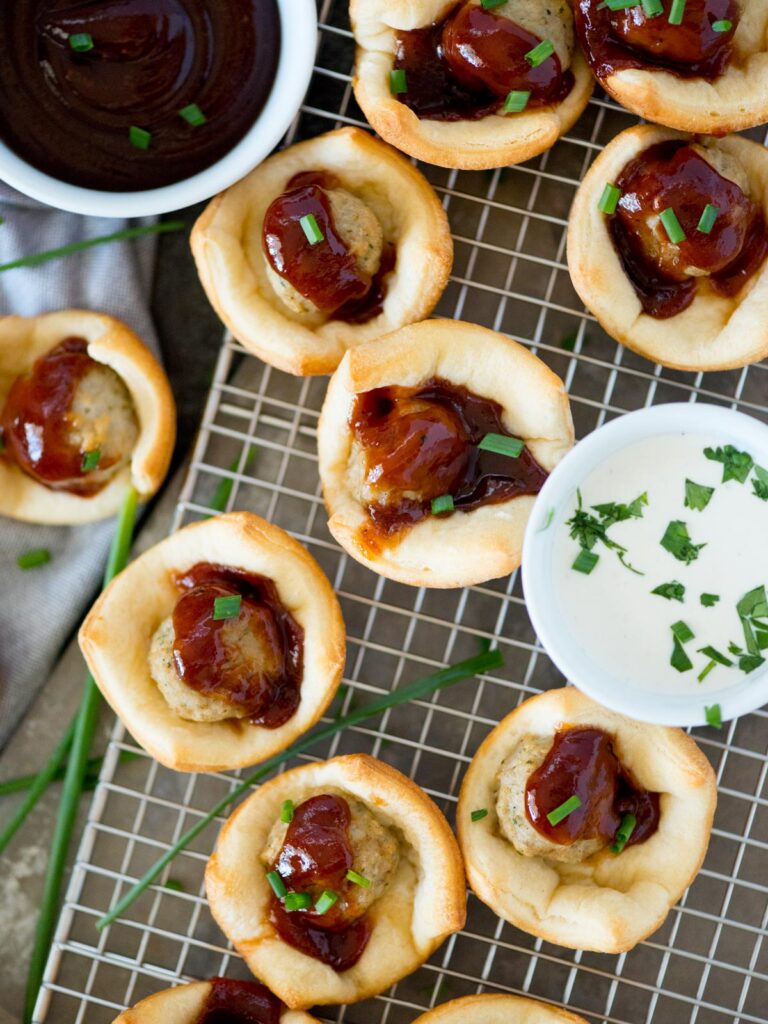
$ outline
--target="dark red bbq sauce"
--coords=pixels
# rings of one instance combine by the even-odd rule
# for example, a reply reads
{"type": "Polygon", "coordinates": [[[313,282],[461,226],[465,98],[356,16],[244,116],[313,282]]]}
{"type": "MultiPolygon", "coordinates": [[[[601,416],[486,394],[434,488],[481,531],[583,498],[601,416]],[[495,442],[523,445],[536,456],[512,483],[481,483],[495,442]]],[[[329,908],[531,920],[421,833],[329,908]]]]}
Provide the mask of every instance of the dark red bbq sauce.
{"type": "Polygon", "coordinates": [[[384,387],[357,395],[350,420],[354,435],[364,452],[366,481],[377,491],[386,492],[395,500],[372,503],[367,507],[376,533],[386,538],[430,515],[432,499],[448,493],[453,497],[455,508],[466,512],[485,504],[499,503],[520,495],[538,493],[548,475],[526,448],[517,459],[478,449],[477,444],[489,433],[511,436],[503,425],[501,405],[437,378],[418,388],[384,387]],[[412,491],[421,497],[405,496],[412,491]]]}
{"type": "Polygon", "coordinates": [[[528,779],[525,796],[527,816],[532,825],[549,840],[566,846],[579,840],[599,838],[606,843],[612,843],[624,815],[631,814],[636,817],[637,823],[626,845],[644,842],[657,831],[660,815],[659,794],[646,791],[638,786],[621,764],[614,750],[611,736],[599,728],[572,727],[558,731],[544,761],[528,779]],[[546,816],[575,795],[581,799],[581,805],[554,827],[546,816]]]}
{"type": "Polygon", "coordinates": [[[199,1016],[193,1024],[279,1024],[284,1006],[264,985],[254,982],[215,977],[210,980],[211,990],[199,1016]]]}
{"type": "MultiPolygon", "coordinates": [[[[715,291],[734,296],[768,256],[768,235],[762,210],[733,182],[721,176],[711,164],[682,141],[667,141],[651,147],[627,164],[616,183],[623,193],[616,212],[608,223],[614,245],[646,313],[660,319],[677,315],[691,304],[703,279],[684,275],[683,268],[694,265],[709,275],[706,279],[715,291]],[[645,222],[649,212],[659,214],[669,208],[673,209],[687,237],[674,250],[679,256],[679,265],[661,265],[648,250],[648,229],[645,222]],[[696,230],[706,204],[717,206],[719,213],[710,234],[696,230]]],[[[667,240],[664,227],[659,223],[654,230],[658,239],[667,240]]]]}
{"type": "Polygon", "coordinates": [[[370,936],[371,928],[366,916],[350,918],[344,894],[351,884],[345,877],[354,864],[354,854],[349,835],[351,816],[349,806],[342,797],[327,794],[311,797],[295,808],[293,820],[288,827],[282,848],[273,867],[281,876],[289,892],[310,893],[313,905],[324,890],[331,890],[340,896],[338,902],[323,915],[312,911],[287,911],[282,902],[273,896],[271,902],[271,919],[281,938],[292,946],[341,972],[353,967],[362,955],[370,936]]]}
{"type": "Polygon", "coordinates": [[[3,59],[0,63],[0,138],[24,159],[51,176],[85,187],[113,191],[133,191],[163,186],[189,177],[219,160],[245,135],[263,108],[274,82],[280,45],[280,21],[276,0],[13,0],[2,5],[3,59]],[[148,151],[132,146],[129,136],[131,125],[152,133],[148,151]],[[178,112],[195,103],[206,117],[206,124],[191,126],[178,112]],[[77,53],[69,43],[70,35],[90,34],[94,47],[77,53]]]}
{"type": "Polygon", "coordinates": [[[277,728],[291,718],[299,704],[303,669],[304,631],[281,601],[277,588],[271,579],[237,569],[204,563],[199,563],[174,579],[183,593],[173,611],[174,644],[173,651],[177,672],[185,683],[199,692],[227,700],[235,707],[245,710],[251,722],[270,728],[277,728]],[[214,603],[216,598],[241,595],[239,614],[232,618],[214,620],[214,603]]]}
{"type": "Polygon", "coordinates": [[[326,190],[343,186],[332,172],[306,171],[297,174],[288,182],[285,191],[271,203],[265,215],[263,227],[263,246],[265,254],[272,268],[323,312],[335,319],[351,323],[364,323],[381,313],[388,276],[395,267],[396,249],[391,243],[385,242],[379,268],[373,276],[360,270],[356,259],[336,230],[326,190]],[[313,215],[324,237],[322,241],[310,244],[299,221],[308,213],[313,215]]]}
{"type": "Polygon", "coordinates": [[[613,12],[597,0],[579,0],[574,9],[575,28],[587,60],[598,78],[603,79],[619,71],[629,69],[653,69],[664,70],[683,78],[699,77],[712,81],[723,73],[731,61],[733,36],[740,18],[740,11],[734,0],[687,0],[682,24],[669,25],[670,1],[664,2],[665,13],[649,18],[641,5],[613,12]],[[715,32],[712,25],[729,20],[732,26],[727,32],[715,32]]]}
{"type": "Polygon", "coordinates": [[[543,41],[515,22],[479,6],[462,3],[442,22],[421,29],[397,32],[394,68],[405,70],[407,91],[397,95],[419,118],[448,121],[480,119],[498,111],[509,91],[531,91],[527,109],[561,102],[574,86],[571,71],[563,72],[558,56],[554,53],[535,68],[524,57],[543,41]]]}
{"type": "Polygon", "coordinates": [[[0,432],[4,445],[0,456],[12,461],[24,472],[51,490],[65,491],[87,498],[99,492],[108,481],[100,474],[118,461],[105,455],[98,462],[99,477],[95,478],[83,470],[84,451],[70,440],[69,434],[72,427],[71,406],[78,385],[89,370],[99,365],[87,354],[87,342],[83,338],[69,337],[35,362],[30,373],[17,378],[12,385],[0,415],[0,432]]]}

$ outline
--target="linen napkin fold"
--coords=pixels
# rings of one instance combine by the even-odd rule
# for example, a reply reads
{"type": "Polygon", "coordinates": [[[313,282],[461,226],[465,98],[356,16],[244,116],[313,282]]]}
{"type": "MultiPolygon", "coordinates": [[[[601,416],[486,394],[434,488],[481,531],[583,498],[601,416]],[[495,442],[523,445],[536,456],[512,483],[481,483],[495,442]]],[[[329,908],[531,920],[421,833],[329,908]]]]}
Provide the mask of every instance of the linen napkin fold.
{"type": "MultiPolygon", "coordinates": [[[[79,623],[99,585],[103,573],[115,520],[76,527],[54,527],[26,524],[0,516],[0,750],[45,681],[64,643],[79,623]],[[42,567],[23,571],[16,566],[19,555],[34,548],[48,548],[52,560],[42,567]]],[[[149,311],[156,238],[151,236],[97,246],[42,265],[0,273],[0,315],[13,314],[29,316],[65,308],[81,308],[104,312],[124,320],[158,354],[157,343],[149,311]]],[[[0,183],[0,263],[124,229],[129,221],[86,217],[55,210],[26,198],[0,183]]]]}

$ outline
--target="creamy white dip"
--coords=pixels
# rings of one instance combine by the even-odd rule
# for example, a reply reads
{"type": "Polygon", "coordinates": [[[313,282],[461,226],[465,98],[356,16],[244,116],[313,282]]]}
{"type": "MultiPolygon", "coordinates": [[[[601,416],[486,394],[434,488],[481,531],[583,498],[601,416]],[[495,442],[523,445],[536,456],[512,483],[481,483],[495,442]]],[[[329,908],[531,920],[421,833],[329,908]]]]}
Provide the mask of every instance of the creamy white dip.
{"type": "MultiPolygon", "coordinates": [[[[740,667],[740,656],[728,650],[733,643],[747,653],[744,629],[736,604],[748,593],[768,582],[768,502],[757,496],[754,480],[761,482],[753,467],[743,484],[734,478],[723,483],[724,464],[706,458],[703,450],[723,448],[726,443],[722,438],[688,434],[653,436],[608,457],[580,485],[583,510],[602,520],[591,506],[609,503],[629,503],[646,493],[641,518],[630,518],[607,527],[607,538],[626,548],[624,559],[644,575],[633,574],[599,539],[591,550],[599,558],[589,575],[571,568],[581,549],[568,524],[577,508],[577,492],[569,503],[556,511],[552,525],[554,589],[563,625],[587,654],[621,685],[670,694],[713,691],[765,674],[768,664],[758,665],[748,677],[740,667]],[[693,545],[705,545],[688,565],[662,546],[661,541],[671,521],[685,523],[693,545]],[[671,626],[682,621],[695,636],[680,644],[693,667],[681,672],[670,664],[675,642],[671,626]],[[702,510],[685,506],[686,480],[715,490],[702,510]],[[713,660],[698,649],[709,645],[734,663],[730,668],[716,662],[701,682],[698,677],[713,660]],[[680,583],[685,588],[682,602],[651,593],[660,585],[680,583]],[[710,607],[702,604],[701,595],[715,595],[720,599],[710,607]]],[[[696,491],[700,503],[707,492],[696,491]]]]}

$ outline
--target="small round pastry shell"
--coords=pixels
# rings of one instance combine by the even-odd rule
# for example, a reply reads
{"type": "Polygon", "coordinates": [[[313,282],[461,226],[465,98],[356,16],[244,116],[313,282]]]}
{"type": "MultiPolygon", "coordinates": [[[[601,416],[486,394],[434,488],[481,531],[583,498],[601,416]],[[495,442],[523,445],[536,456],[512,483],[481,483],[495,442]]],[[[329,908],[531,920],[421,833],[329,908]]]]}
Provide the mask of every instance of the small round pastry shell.
{"type": "Polygon", "coordinates": [[[447,217],[434,190],[421,173],[393,149],[360,129],[346,127],[297,144],[270,157],[250,174],[211,201],[193,228],[191,244],[200,277],[209,299],[222,320],[245,347],[271,365],[297,376],[332,373],[349,348],[430,315],[446,286],[453,261],[453,247],[447,217]],[[381,223],[385,240],[396,247],[396,264],[387,279],[381,313],[363,324],[294,313],[281,301],[269,280],[262,244],[262,224],[268,207],[296,173],[313,170],[329,171],[336,175],[342,187],[366,203],[381,223]]]}
{"type": "Polygon", "coordinates": [[[478,897],[508,922],[551,943],[575,949],[614,953],[630,950],[659,927],[701,867],[709,841],[717,794],[715,777],[709,762],[693,740],[679,729],[640,723],[605,709],[572,687],[549,691],[525,701],[498,724],[477,750],[462,784],[457,813],[458,833],[470,885],[478,897]],[[552,738],[557,730],[570,726],[597,727],[611,734],[616,755],[641,787],[661,794],[659,828],[646,842],[625,848],[618,856],[605,849],[580,863],[570,864],[523,856],[500,834],[496,806],[497,778],[502,763],[518,742],[528,736],[552,738]],[[479,821],[471,822],[471,811],[484,807],[489,813],[479,821]]]}
{"type": "Polygon", "coordinates": [[[667,71],[654,69],[622,69],[599,81],[602,87],[624,107],[649,121],[685,132],[721,135],[754,127],[768,121],[768,0],[742,0],[740,20],[733,38],[734,60],[722,75],[710,82],[703,78],[682,78],[667,71]]]}
{"type": "Polygon", "coordinates": [[[442,121],[419,118],[390,91],[390,73],[393,69],[397,32],[422,28],[444,19],[456,5],[456,0],[351,0],[350,17],[358,46],[353,84],[356,99],[371,125],[385,140],[411,156],[442,167],[474,170],[493,168],[527,161],[549,149],[573,126],[585,108],[594,88],[592,74],[580,50],[575,47],[570,68],[574,76],[574,87],[561,103],[506,115],[493,114],[477,120],[442,121]]]}
{"type": "Polygon", "coordinates": [[[481,994],[452,1000],[427,1012],[415,1020],[412,1024],[587,1024],[584,1019],[562,1008],[522,996],[502,994],[481,994]]]}
{"type": "Polygon", "coordinates": [[[159,763],[179,771],[218,771],[252,765],[281,751],[318,721],[337,691],[345,660],[345,629],[338,602],[325,574],[304,547],[279,528],[248,512],[234,512],[189,525],[156,544],[128,566],[102,593],[84,621],[79,634],[80,647],[101,692],[132,735],[159,763]],[[303,673],[298,709],[288,721],[274,729],[253,724],[247,719],[202,722],[183,719],[170,708],[150,674],[148,656],[153,634],[162,621],[172,613],[180,595],[172,576],[202,562],[233,567],[273,579],[282,602],[304,630],[303,673]]]}
{"type": "Polygon", "coordinates": [[[445,588],[470,585],[506,575],[519,566],[524,532],[535,498],[529,494],[446,517],[427,517],[373,551],[360,542],[360,530],[370,525],[369,514],[353,492],[349,466],[354,437],[348,419],[357,393],[392,385],[415,387],[437,377],[501,404],[505,428],[514,436],[524,439],[531,453],[545,470],[551,471],[573,444],[573,427],[568,400],[561,380],[538,358],[510,338],[476,325],[457,321],[434,319],[404,329],[349,352],[330,382],[318,428],[319,467],[331,533],[352,557],[388,578],[412,585],[445,588]]]}
{"type": "MultiPolygon", "coordinates": [[[[124,1011],[114,1020],[112,1024],[198,1024],[199,1018],[211,989],[211,983],[207,981],[199,981],[160,991],[142,1000],[131,1008],[124,1011]]],[[[301,1011],[284,1010],[280,1017],[280,1024],[319,1024],[317,1019],[301,1011]]]]}
{"type": "MultiPolygon", "coordinates": [[[[654,125],[640,125],[627,129],[614,138],[593,163],[577,191],[570,214],[567,247],[568,264],[573,284],[586,307],[594,314],[604,329],[621,344],[650,360],[671,368],[686,371],[711,371],[731,369],[759,361],[768,355],[768,259],[733,298],[717,294],[704,282],[689,307],[672,318],[658,319],[645,313],[615,249],[608,228],[608,219],[598,208],[605,183],[614,183],[628,163],[650,146],[671,139],[688,139],[692,137],[654,125]]],[[[768,220],[768,152],[763,146],[738,136],[729,136],[712,143],[741,162],[751,185],[751,197],[763,208],[768,220]]]]}
{"type": "Polygon", "coordinates": [[[417,969],[449,935],[463,928],[466,911],[465,879],[458,847],[445,818],[426,794],[416,784],[390,766],[367,755],[355,754],[297,767],[265,783],[233,813],[223,827],[206,872],[206,892],[214,918],[256,975],[289,1006],[302,1009],[314,1004],[351,1003],[370,998],[417,969]],[[383,825],[392,829],[400,841],[399,865],[384,895],[367,911],[372,925],[370,940],[357,964],[341,973],[289,945],[279,937],[269,919],[269,906],[272,894],[260,856],[285,799],[298,803],[329,789],[346,793],[366,804],[383,825]]]}
{"type": "Polygon", "coordinates": [[[139,433],[130,463],[117,473],[102,490],[90,497],[50,489],[26,474],[14,463],[0,459],[0,515],[30,522],[58,525],[86,523],[110,517],[119,510],[127,487],[132,484],[142,499],[152,496],[163,482],[173,453],[176,430],[176,417],[173,396],[165,373],[145,344],[123,323],[107,315],[83,310],[69,309],[33,317],[0,316],[0,409],[4,405],[9,391],[16,378],[31,371],[34,362],[69,337],[84,338],[88,344],[88,355],[97,362],[108,366],[121,378],[131,397],[139,424],[139,433]]]}

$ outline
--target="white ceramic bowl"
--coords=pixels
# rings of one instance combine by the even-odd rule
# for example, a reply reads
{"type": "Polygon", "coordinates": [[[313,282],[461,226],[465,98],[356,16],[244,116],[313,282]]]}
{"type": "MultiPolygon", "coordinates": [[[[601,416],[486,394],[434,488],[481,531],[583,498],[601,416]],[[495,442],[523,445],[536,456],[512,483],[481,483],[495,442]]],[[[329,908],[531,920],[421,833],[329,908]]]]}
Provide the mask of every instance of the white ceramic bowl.
{"type": "MultiPolygon", "coordinates": [[[[714,436],[750,452],[758,463],[768,466],[768,427],[752,417],[719,406],[699,404],[664,404],[627,414],[597,429],[574,447],[551,474],[540,493],[527,527],[523,548],[522,579],[529,617],[544,648],[567,680],[605,706],[639,720],[668,725],[693,726],[706,724],[705,705],[720,704],[723,721],[750,712],[768,702],[768,664],[728,688],[707,691],[705,702],[699,694],[668,694],[639,690],[608,674],[579,644],[559,611],[560,603],[555,594],[552,537],[546,526],[553,508],[556,522],[562,506],[571,507],[575,491],[598,465],[618,451],[651,436],[685,432],[714,436]]],[[[768,583],[768,560],[761,551],[763,566],[768,583]]]]}
{"type": "Polygon", "coordinates": [[[236,146],[214,164],[191,177],[170,185],[141,191],[113,192],[84,188],[61,181],[38,170],[0,142],[0,179],[30,197],[53,207],[82,214],[126,218],[162,214],[208,199],[244,176],[267,156],[285,133],[301,104],[313,70],[317,37],[317,17],[315,0],[276,0],[280,16],[281,46],[274,85],[266,103],[252,127],[236,146]]]}

